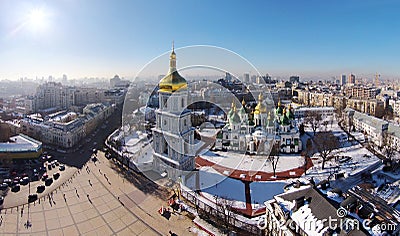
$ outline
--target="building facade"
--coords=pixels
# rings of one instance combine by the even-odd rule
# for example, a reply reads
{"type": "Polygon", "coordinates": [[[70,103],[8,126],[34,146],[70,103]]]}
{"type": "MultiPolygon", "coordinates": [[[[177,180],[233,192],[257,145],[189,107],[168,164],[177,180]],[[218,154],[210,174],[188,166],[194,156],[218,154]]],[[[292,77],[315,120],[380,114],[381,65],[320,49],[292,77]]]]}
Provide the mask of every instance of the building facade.
{"type": "Polygon", "coordinates": [[[163,176],[173,180],[177,180],[184,175],[186,171],[191,171],[195,169],[195,159],[193,147],[194,141],[194,129],[191,124],[190,111],[186,108],[188,105],[188,95],[187,82],[178,72],[176,68],[176,55],[173,48],[170,58],[170,66],[168,74],[159,82],[159,108],[155,111],[156,117],[156,126],[152,129],[153,135],[153,169],[158,172],[163,176]]]}

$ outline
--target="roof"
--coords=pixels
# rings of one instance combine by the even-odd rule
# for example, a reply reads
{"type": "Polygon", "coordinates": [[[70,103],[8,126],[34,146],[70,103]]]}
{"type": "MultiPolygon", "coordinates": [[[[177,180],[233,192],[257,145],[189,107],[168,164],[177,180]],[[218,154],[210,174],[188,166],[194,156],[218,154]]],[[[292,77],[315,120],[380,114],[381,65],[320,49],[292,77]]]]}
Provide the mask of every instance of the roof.
{"type": "MultiPolygon", "coordinates": [[[[337,209],[320,193],[315,189],[310,186],[295,191],[291,191],[275,196],[275,200],[288,211],[291,211],[291,217],[294,221],[298,221],[300,227],[305,226],[304,221],[315,220],[316,226],[318,226],[319,221],[323,226],[321,224],[320,233],[329,228],[328,219],[337,217],[337,209]],[[298,210],[292,209],[287,209],[288,206],[293,208],[295,202],[303,198],[305,202],[303,206],[299,207],[298,210]]],[[[338,235],[366,235],[363,231],[354,230],[346,234],[344,231],[339,233],[338,235]]],[[[311,230],[306,227],[304,231],[310,235],[316,234],[315,230],[311,230]]]]}
{"type": "Polygon", "coordinates": [[[174,92],[180,89],[188,87],[187,86],[187,81],[178,73],[179,72],[175,70],[171,73],[170,73],[163,78],[159,83],[159,87],[161,92],[174,92]]]}
{"type": "Polygon", "coordinates": [[[14,136],[9,139],[13,141],[12,142],[2,143],[0,143],[0,152],[8,152],[6,153],[13,152],[23,152],[36,151],[40,148],[41,148],[42,144],[41,142],[34,139],[28,136],[21,134],[20,135],[14,136]]]}
{"type": "Polygon", "coordinates": [[[400,126],[394,125],[393,123],[389,123],[388,129],[388,133],[389,133],[399,138],[400,138],[400,126]]]}
{"type": "Polygon", "coordinates": [[[357,120],[366,124],[371,127],[373,127],[379,130],[382,130],[382,127],[389,124],[387,121],[377,118],[373,116],[368,115],[357,111],[354,111],[353,119],[357,120]]]}

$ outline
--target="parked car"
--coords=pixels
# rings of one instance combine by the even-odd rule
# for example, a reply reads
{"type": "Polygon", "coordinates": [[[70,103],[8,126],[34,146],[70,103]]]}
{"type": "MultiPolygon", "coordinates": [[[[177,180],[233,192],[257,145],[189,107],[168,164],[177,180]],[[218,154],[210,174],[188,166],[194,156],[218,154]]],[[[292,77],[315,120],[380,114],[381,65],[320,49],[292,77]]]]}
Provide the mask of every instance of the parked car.
{"type": "Polygon", "coordinates": [[[54,173],[53,176],[54,180],[56,180],[60,177],[60,173],[56,172],[58,173],[54,173]]]}
{"type": "Polygon", "coordinates": [[[40,185],[38,186],[37,187],[37,192],[36,190],[37,193],[41,193],[45,190],[45,186],[44,185],[40,185]]]}
{"type": "Polygon", "coordinates": [[[37,200],[38,199],[38,195],[36,194],[30,194],[28,197],[28,203],[31,203],[37,200]]]}
{"type": "Polygon", "coordinates": [[[45,181],[45,185],[48,186],[49,186],[53,183],[53,179],[51,178],[47,178],[45,181]]]}
{"type": "Polygon", "coordinates": [[[32,178],[32,181],[38,181],[39,179],[39,174],[37,173],[35,173],[32,178]]]}
{"type": "Polygon", "coordinates": [[[4,191],[5,189],[6,191],[9,186],[8,184],[3,182],[4,183],[0,184],[0,190],[4,191]]]}
{"type": "Polygon", "coordinates": [[[5,179],[4,178],[3,183],[9,184],[8,185],[10,188],[12,184],[12,180],[10,179],[5,179]]]}
{"type": "Polygon", "coordinates": [[[60,165],[59,168],[60,171],[64,171],[65,169],[65,165],[60,165]]]}
{"type": "Polygon", "coordinates": [[[42,181],[44,181],[48,178],[48,174],[46,173],[45,172],[42,176],[42,181]]]}
{"type": "Polygon", "coordinates": [[[20,185],[19,184],[15,184],[11,189],[12,192],[16,192],[20,191],[20,185]]]}
{"type": "Polygon", "coordinates": [[[2,196],[0,196],[0,204],[1,206],[4,202],[4,197],[2,196]]]}
{"type": "Polygon", "coordinates": [[[25,185],[27,185],[29,182],[29,177],[24,177],[20,180],[20,184],[25,185]]]}

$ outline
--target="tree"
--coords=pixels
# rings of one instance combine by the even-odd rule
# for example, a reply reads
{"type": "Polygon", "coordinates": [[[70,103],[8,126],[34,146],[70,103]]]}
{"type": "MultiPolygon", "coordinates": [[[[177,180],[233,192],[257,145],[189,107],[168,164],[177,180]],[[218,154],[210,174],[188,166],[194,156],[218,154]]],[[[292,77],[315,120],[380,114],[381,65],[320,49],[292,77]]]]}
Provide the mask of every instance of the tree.
{"type": "Polygon", "coordinates": [[[306,174],[307,169],[308,159],[312,151],[312,142],[310,138],[308,140],[307,138],[306,146],[306,150],[304,152],[304,174],[306,174]]]}
{"type": "Polygon", "coordinates": [[[333,151],[339,147],[340,146],[339,142],[332,132],[320,132],[316,135],[315,135],[313,140],[315,145],[316,150],[318,151],[322,159],[322,170],[323,168],[324,170],[326,161],[332,158],[333,151]]]}
{"type": "Polygon", "coordinates": [[[270,153],[269,158],[268,158],[271,163],[273,170],[273,176],[276,177],[276,173],[277,165],[279,161],[280,147],[279,143],[275,143],[272,148],[270,153]]]}
{"type": "Polygon", "coordinates": [[[319,112],[315,111],[311,110],[313,111],[310,111],[306,112],[304,121],[305,121],[306,124],[310,125],[311,128],[313,131],[314,136],[317,130],[320,126],[322,121],[322,116],[319,112]]]}
{"type": "Polygon", "coordinates": [[[392,133],[384,132],[383,135],[382,139],[383,153],[385,155],[386,159],[391,161],[394,156],[395,156],[396,150],[393,146],[395,146],[392,144],[391,137],[392,133]]]}
{"type": "Polygon", "coordinates": [[[227,197],[222,197],[214,196],[215,200],[216,208],[217,212],[217,216],[220,216],[226,228],[229,229],[229,228],[231,224],[235,219],[235,214],[233,210],[233,203],[235,202],[227,197]]]}

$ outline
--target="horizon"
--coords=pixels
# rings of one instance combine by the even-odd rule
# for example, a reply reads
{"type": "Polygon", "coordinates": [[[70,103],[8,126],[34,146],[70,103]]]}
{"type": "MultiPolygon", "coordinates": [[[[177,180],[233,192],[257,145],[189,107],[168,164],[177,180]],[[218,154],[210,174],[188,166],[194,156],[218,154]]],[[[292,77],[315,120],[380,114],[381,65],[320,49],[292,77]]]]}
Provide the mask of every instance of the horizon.
{"type": "MultiPolygon", "coordinates": [[[[177,50],[194,45],[212,45],[234,51],[252,63],[263,75],[268,74],[277,78],[298,75],[302,78],[319,78],[329,80],[340,75],[353,73],[358,77],[370,79],[376,73],[380,73],[382,79],[398,80],[400,76],[396,63],[396,58],[400,48],[397,42],[400,37],[400,33],[393,29],[399,26],[400,18],[396,11],[400,6],[397,1],[337,1],[333,3],[321,3],[315,0],[305,4],[294,1],[245,3],[241,2],[172,2],[154,1],[148,2],[122,1],[117,4],[105,1],[89,1],[85,2],[71,1],[50,2],[37,0],[15,2],[2,0],[0,27],[1,39],[0,80],[18,80],[22,78],[51,77],[58,78],[65,74],[71,79],[92,78],[112,78],[115,74],[130,79],[137,77],[142,67],[160,55],[169,54],[172,40],[178,46],[177,50]]],[[[153,71],[154,76],[165,73],[167,61],[163,69],[153,71]]],[[[249,71],[239,71],[238,75],[245,73],[257,73],[249,71]]],[[[181,61],[178,53],[178,68],[181,61]]]]}

